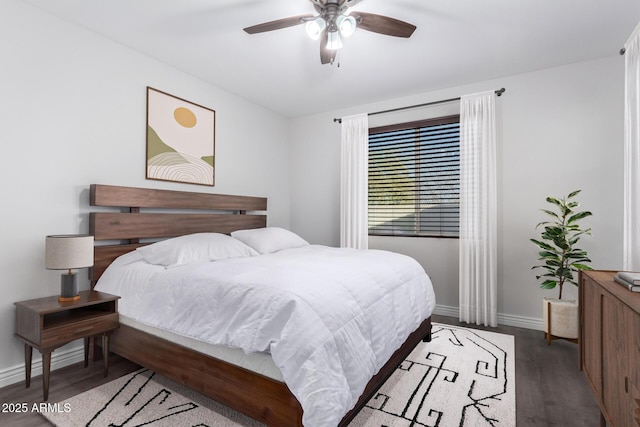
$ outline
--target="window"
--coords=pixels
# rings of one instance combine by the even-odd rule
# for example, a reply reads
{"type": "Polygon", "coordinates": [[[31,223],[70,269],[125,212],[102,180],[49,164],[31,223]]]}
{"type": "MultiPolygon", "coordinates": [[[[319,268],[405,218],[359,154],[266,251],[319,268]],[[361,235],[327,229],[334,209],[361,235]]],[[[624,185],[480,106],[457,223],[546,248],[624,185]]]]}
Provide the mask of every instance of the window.
{"type": "Polygon", "coordinates": [[[369,235],[394,236],[414,236],[457,237],[459,230],[459,203],[460,173],[459,129],[459,115],[369,129],[369,173],[368,204],[369,214],[368,221],[369,235]]]}

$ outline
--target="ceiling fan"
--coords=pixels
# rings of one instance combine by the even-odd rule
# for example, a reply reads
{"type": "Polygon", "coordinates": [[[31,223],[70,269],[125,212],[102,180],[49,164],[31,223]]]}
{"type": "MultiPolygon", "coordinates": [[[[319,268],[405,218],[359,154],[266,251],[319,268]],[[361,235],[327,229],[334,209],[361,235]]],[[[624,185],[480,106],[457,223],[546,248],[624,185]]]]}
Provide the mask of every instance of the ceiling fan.
{"type": "Polygon", "coordinates": [[[400,20],[386,16],[356,11],[349,14],[348,9],[363,0],[309,0],[317,11],[317,15],[306,14],[276,20],[244,28],[244,31],[250,34],[272,31],[302,24],[306,24],[306,32],[314,40],[320,39],[320,56],[322,64],[333,63],[338,50],[342,47],[341,37],[349,37],[357,28],[385,35],[408,38],[413,34],[416,26],[400,20]]]}

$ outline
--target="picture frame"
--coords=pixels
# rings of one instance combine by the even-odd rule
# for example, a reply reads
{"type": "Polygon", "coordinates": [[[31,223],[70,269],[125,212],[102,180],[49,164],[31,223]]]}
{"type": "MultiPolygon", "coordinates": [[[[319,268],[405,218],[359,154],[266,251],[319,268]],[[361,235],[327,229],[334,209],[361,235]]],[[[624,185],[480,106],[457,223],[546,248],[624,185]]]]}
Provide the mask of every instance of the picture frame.
{"type": "Polygon", "coordinates": [[[151,87],[147,86],[147,118],[146,141],[146,179],[168,181],[210,186],[215,186],[215,110],[197,104],[151,87]]]}

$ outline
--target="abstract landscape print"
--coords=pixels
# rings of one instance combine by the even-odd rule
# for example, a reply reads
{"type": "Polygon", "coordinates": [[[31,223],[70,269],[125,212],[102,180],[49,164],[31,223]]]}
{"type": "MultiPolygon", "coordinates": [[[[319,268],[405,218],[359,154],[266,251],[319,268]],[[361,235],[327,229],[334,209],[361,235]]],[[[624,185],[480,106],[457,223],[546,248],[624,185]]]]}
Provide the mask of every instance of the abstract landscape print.
{"type": "Polygon", "coordinates": [[[214,186],[215,168],[214,158],[215,144],[215,111],[147,86],[147,155],[146,178],[151,179],[214,186]]]}

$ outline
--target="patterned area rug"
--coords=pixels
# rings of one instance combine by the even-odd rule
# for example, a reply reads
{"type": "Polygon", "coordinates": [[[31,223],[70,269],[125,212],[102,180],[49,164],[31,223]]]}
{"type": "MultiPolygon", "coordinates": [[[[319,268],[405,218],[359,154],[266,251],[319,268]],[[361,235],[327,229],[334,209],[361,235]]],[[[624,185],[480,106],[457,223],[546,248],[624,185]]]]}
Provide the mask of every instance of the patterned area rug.
{"type": "Polygon", "coordinates": [[[355,427],[412,426],[447,427],[515,426],[515,355],[514,336],[433,323],[431,343],[420,343],[367,404],[350,425],[355,427]]]}
{"type": "MultiPolygon", "coordinates": [[[[351,423],[351,427],[396,427],[413,426],[448,427],[515,426],[515,371],[514,336],[433,323],[432,342],[419,344],[351,423]]],[[[203,427],[232,426],[254,427],[261,424],[148,370],[141,370],[79,395],[58,404],[59,411],[42,414],[58,427],[93,426],[145,426],[162,427],[199,426],[203,427]]]]}

